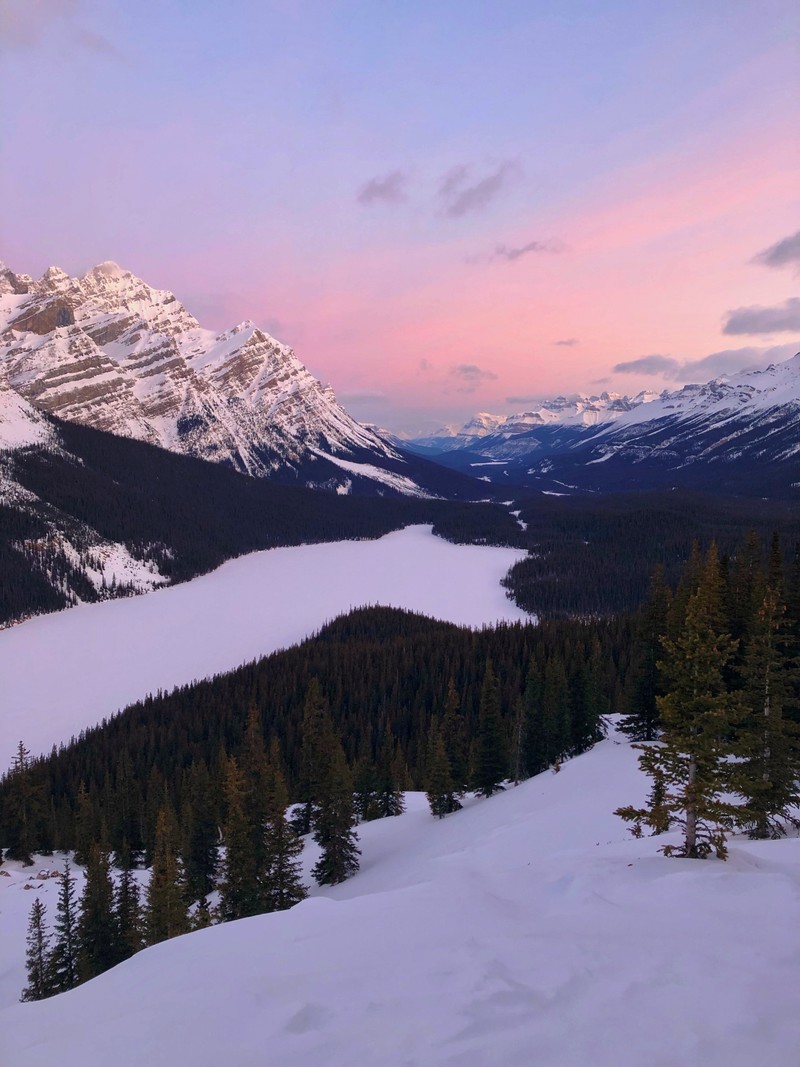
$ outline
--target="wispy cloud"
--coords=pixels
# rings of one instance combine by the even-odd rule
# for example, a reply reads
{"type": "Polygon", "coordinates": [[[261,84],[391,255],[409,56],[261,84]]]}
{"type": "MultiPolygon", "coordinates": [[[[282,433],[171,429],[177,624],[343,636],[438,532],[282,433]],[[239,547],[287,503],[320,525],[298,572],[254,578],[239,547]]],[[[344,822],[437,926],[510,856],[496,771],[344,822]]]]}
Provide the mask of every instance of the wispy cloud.
{"type": "Polygon", "coordinates": [[[759,263],[772,268],[781,268],[787,266],[793,266],[800,269],[800,230],[795,233],[775,243],[755,256],[753,262],[759,263]]]}
{"type": "Polygon", "coordinates": [[[405,172],[401,170],[396,170],[388,174],[371,178],[360,188],[356,198],[361,205],[368,206],[379,203],[396,205],[405,202],[407,198],[406,186],[408,178],[405,172]]]}
{"type": "Polygon", "coordinates": [[[800,331],[800,298],[793,297],[788,299],[782,304],[772,307],[754,306],[737,308],[729,312],[722,332],[729,335],[753,335],[800,331]]]}
{"type": "Polygon", "coordinates": [[[459,164],[444,175],[440,183],[438,193],[441,213],[450,218],[458,218],[485,209],[514,178],[521,174],[522,169],[519,163],[513,160],[505,160],[492,171],[480,178],[473,178],[471,167],[465,164],[459,164]]]}
{"type": "Polygon", "coordinates": [[[614,373],[621,374],[659,375],[664,379],[677,382],[695,382],[702,383],[724,375],[728,375],[747,370],[762,368],[771,363],[777,363],[792,357],[798,351],[798,344],[789,343],[768,347],[751,346],[717,351],[696,360],[681,361],[672,357],[656,354],[617,364],[612,368],[614,373]]]}
{"type": "Polygon", "coordinates": [[[457,391],[463,393],[473,393],[482,382],[498,379],[498,375],[493,372],[481,368],[475,364],[461,364],[451,368],[450,376],[456,379],[459,383],[457,391]]]}
{"type": "Polygon", "coordinates": [[[517,395],[515,396],[509,396],[504,399],[507,405],[540,405],[544,402],[541,396],[531,395],[517,395]]]}
{"type": "Polygon", "coordinates": [[[555,341],[554,344],[558,346],[572,347],[580,343],[577,338],[568,338],[555,341]]]}
{"type": "Polygon", "coordinates": [[[561,246],[555,242],[533,240],[521,246],[508,246],[501,244],[495,248],[492,258],[514,262],[525,256],[535,253],[557,253],[563,250],[561,246]]]}
{"type": "Polygon", "coordinates": [[[647,375],[658,375],[671,376],[680,366],[679,361],[671,357],[660,354],[650,354],[636,359],[616,364],[612,369],[614,373],[628,374],[633,373],[647,375]]]}

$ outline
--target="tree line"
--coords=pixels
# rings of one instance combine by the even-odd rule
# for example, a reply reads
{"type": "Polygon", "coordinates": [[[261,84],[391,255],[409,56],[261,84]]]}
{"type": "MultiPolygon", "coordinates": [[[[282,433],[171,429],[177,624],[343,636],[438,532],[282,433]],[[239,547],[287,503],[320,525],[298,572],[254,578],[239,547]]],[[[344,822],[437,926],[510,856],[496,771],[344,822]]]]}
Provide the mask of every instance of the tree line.
{"type": "Polygon", "coordinates": [[[714,543],[703,558],[696,545],[674,593],[657,572],[638,631],[632,675],[632,707],[622,726],[641,747],[640,766],[652,783],[646,804],[617,809],[637,836],[680,828],[681,843],[663,846],[664,854],[700,858],[713,854],[724,860],[730,834],[739,829],[753,838],[779,837],[800,824],[796,812],[800,799],[800,553],[796,553],[787,575],[778,535],[774,534],[767,552],[755,532],[748,537],[733,559],[720,555],[714,543]]]}

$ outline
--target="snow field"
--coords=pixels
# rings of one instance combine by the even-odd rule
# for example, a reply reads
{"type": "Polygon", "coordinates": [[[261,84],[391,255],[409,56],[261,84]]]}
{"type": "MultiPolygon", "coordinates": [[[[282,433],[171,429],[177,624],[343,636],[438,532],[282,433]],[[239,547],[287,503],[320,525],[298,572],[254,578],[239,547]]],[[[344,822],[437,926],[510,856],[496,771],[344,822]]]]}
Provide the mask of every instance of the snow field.
{"type": "Polygon", "coordinates": [[[307,638],[325,623],[354,608],[369,605],[395,606],[471,627],[531,618],[506,597],[500,581],[524,552],[503,548],[453,545],[433,535],[429,526],[414,526],[371,541],[348,541],[267,550],[228,561],[211,574],[139,597],[88,604],[33,619],[0,632],[0,767],[7,767],[21,738],[34,755],[45,752],[144,696],[223,672],[307,638]]]}
{"type": "MultiPolygon", "coordinates": [[[[34,1067],[54,1061],[69,1067],[132,1067],[140,1064],[245,1067],[274,1063],[286,1067],[532,1067],[795,1067],[800,1041],[796,980],[800,949],[800,841],[733,842],[730,862],[667,860],[656,854],[663,839],[633,840],[612,812],[620,803],[641,801],[647,788],[630,745],[613,736],[593,751],[488,800],[477,800],[444,821],[432,820],[422,796],[412,794],[406,815],[361,826],[362,872],[341,886],[320,891],[291,911],[220,926],[157,946],[71,993],[37,1004],[12,1006],[0,1015],[0,1047],[13,1067],[34,1067]]],[[[8,890],[0,888],[0,917],[5,921],[8,890]]]]}

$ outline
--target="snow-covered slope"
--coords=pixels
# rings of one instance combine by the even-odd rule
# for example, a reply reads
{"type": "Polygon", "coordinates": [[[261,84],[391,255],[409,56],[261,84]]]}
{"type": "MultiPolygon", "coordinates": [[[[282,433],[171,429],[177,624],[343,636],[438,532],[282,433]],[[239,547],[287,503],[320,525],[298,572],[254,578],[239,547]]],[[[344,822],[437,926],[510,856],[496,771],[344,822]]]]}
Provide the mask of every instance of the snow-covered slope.
{"type": "Polygon", "coordinates": [[[659,394],[644,391],[632,397],[606,392],[596,395],[573,394],[567,397],[561,396],[543,402],[537,408],[507,416],[479,412],[460,428],[448,425],[430,435],[416,438],[409,442],[409,446],[444,452],[465,448],[481,450],[490,444],[491,448],[542,427],[589,427],[616,421],[621,415],[653,400],[659,394]]]}
{"type": "MultiPolygon", "coordinates": [[[[0,1060],[14,1067],[174,1065],[247,1067],[270,1062],[286,1067],[644,1067],[794,1067],[800,1042],[795,975],[800,947],[800,840],[733,843],[729,862],[668,860],[656,855],[665,838],[632,840],[612,811],[617,805],[642,800],[646,788],[630,747],[615,736],[574,761],[440,821],[431,818],[421,797],[412,797],[406,815],[361,826],[362,872],[339,887],[318,891],[291,911],[226,924],[158,945],[74,991],[41,1003],[12,1006],[0,1015],[0,1060]]],[[[0,880],[0,919],[14,923],[19,974],[24,936],[23,906],[45,891],[51,915],[56,883],[25,892],[16,877],[0,880]]]]}
{"type": "Polygon", "coordinates": [[[440,446],[449,465],[465,470],[492,463],[482,474],[506,485],[524,485],[552,491],[656,488],[670,485],[753,493],[791,493],[800,483],[797,458],[800,453],[800,354],[782,363],[661,394],[640,394],[633,399],[607,394],[588,403],[557,400],[536,411],[506,418],[497,428],[484,434],[460,434],[440,446]]]}
{"type": "Polygon", "coordinates": [[[250,474],[270,476],[289,470],[300,471],[299,481],[348,491],[355,478],[374,482],[375,467],[402,475],[391,487],[398,492],[424,495],[405,456],[373,430],[359,424],[338,404],[331,388],[320,384],[289,349],[248,320],[220,334],[203,328],[171,292],[154,289],[118,265],[106,261],[77,279],[52,266],[38,281],[0,266],[0,379],[40,409],[63,418],[208,459],[224,462],[250,474]],[[357,465],[348,475],[324,458],[333,455],[357,465]]]}
{"type": "Polygon", "coordinates": [[[80,605],[71,611],[35,618],[0,633],[0,767],[6,768],[21,737],[35,755],[45,751],[147,694],[211,676],[300,641],[330,620],[359,606],[382,605],[409,609],[461,625],[478,627],[500,621],[521,621],[530,618],[507,597],[499,582],[524,553],[514,549],[452,544],[432,535],[431,528],[417,525],[373,541],[349,541],[268,550],[231,560],[214,572],[143,597],[80,605]]]}

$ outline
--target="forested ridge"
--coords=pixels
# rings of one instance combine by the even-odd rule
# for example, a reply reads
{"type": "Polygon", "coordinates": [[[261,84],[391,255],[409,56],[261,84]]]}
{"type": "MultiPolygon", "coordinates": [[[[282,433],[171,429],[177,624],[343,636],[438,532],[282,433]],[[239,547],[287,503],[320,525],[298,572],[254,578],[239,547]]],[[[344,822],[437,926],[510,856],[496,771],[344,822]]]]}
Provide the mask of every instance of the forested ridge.
{"type": "Polygon", "coordinates": [[[230,468],[75,424],[56,422],[63,449],[22,449],[5,457],[14,481],[38,498],[38,502],[0,503],[0,623],[67,606],[77,597],[86,602],[101,599],[111,591],[94,589],[52,530],[63,531],[80,557],[91,554],[93,530],[107,541],[124,543],[135,558],[150,561],[172,582],[183,581],[210,570],[234,556],[271,547],[346,539],[375,538],[412,523],[432,523],[439,534],[453,541],[519,544],[521,531],[506,509],[490,503],[476,504],[394,496],[354,496],[282,485],[241,474],[230,468]]]}
{"type": "Polygon", "coordinates": [[[0,783],[0,834],[8,856],[26,862],[34,852],[73,851],[76,863],[86,864],[86,886],[78,905],[67,868],[62,879],[53,943],[38,899],[30,913],[27,1000],[68,989],[147,945],[214,922],[290,907],[307,893],[299,874],[300,835],[311,833],[321,852],[311,874],[321,884],[337,884],[359,870],[358,823],[402,814],[407,788],[425,789],[432,815],[442,818],[456,813],[467,790],[485,797],[591,748],[603,736],[605,714],[623,710],[622,728],[643,745],[642,768],[653,780],[646,806],[618,809],[637,834],[684,828],[684,843],[664,846],[667,854],[726,857],[726,837],[737,828],[755,837],[780,836],[796,821],[800,780],[800,550],[787,568],[777,532],[768,546],[753,531],[732,555],[721,555],[713,542],[704,554],[697,543],[674,586],[656,569],[642,611],[608,618],[508,625],[476,632],[393,609],[361,609],[331,624],[305,643],[219,677],[145,700],[45,758],[32,760],[21,743],[12,769],[0,783]],[[141,903],[130,871],[142,863],[152,870],[141,903]],[[111,862],[122,870],[114,885],[111,862]]]}

